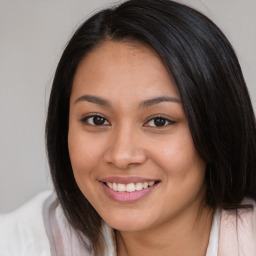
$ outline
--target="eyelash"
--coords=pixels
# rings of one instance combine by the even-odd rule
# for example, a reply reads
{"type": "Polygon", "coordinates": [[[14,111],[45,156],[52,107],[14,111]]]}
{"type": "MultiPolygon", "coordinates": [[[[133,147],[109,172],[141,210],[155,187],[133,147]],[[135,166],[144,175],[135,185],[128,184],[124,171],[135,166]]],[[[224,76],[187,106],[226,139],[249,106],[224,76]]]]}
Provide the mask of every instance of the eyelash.
{"type": "MultiPolygon", "coordinates": [[[[162,115],[155,115],[157,116],[150,117],[143,126],[148,127],[155,127],[160,128],[175,124],[176,122],[169,119],[162,115]],[[156,119],[161,119],[158,121],[164,121],[164,124],[159,126],[156,125],[156,119]],[[148,124],[153,121],[155,126],[145,125],[148,124]]],[[[99,127],[106,126],[110,125],[110,122],[103,116],[99,114],[92,114],[90,115],[85,117],[81,119],[81,122],[86,125],[93,126],[97,126],[99,127]],[[94,124],[89,123],[88,120],[90,120],[90,118],[93,118],[93,122],[95,122],[94,118],[100,118],[103,120],[100,120],[105,122],[102,124],[98,124],[98,125],[94,123],[94,124]],[[107,122],[107,124],[104,123],[107,122]]]]}
{"type": "Polygon", "coordinates": [[[153,116],[148,119],[148,121],[144,124],[144,126],[149,127],[163,128],[167,126],[175,124],[176,122],[171,120],[163,115],[158,114],[158,115],[153,116]],[[163,122],[165,122],[164,125],[160,126],[155,126],[157,125],[153,126],[145,125],[145,124],[149,124],[150,122],[154,122],[155,125],[157,123],[155,123],[157,118],[158,119],[165,121],[163,122]]]}
{"type": "Polygon", "coordinates": [[[81,122],[86,125],[93,126],[107,126],[109,124],[110,124],[105,117],[99,114],[95,113],[96,114],[92,114],[81,119],[81,122]],[[107,120],[108,124],[106,125],[107,124],[96,125],[98,124],[91,124],[87,121],[91,118],[100,118],[104,119],[104,124],[107,120]]]}

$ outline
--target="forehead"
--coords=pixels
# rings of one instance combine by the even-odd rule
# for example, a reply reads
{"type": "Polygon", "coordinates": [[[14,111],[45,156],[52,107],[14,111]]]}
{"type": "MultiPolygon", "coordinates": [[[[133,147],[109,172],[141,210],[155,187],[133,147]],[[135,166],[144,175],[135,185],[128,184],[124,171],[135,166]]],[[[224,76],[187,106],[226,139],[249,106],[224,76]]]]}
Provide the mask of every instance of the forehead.
{"type": "Polygon", "coordinates": [[[170,94],[177,97],[179,93],[173,80],[159,56],[149,46],[137,41],[121,42],[105,41],[89,52],[79,65],[76,72],[73,83],[72,94],[83,93],[93,93],[105,95],[118,94],[116,95],[124,96],[132,93],[136,97],[142,94],[146,97],[150,97],[155,96],[156,93],[165,95],[170,94]]]}

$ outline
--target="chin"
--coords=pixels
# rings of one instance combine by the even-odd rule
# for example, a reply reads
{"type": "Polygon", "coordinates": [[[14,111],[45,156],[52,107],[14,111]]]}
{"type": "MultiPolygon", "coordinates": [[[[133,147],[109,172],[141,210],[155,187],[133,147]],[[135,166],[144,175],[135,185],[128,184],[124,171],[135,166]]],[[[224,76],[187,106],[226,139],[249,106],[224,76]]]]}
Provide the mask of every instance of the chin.
{"type": "Polygon", "coordinates": [[[135,231],[139,231],[147,229],[150,227],[153,220],[146,220],[148,219],[143,216],[139,217],[138,216],[133,216],[130,214],[124,215],[126,214],[118,215],[119,216],[113,214],[111,217],[112,218],[103,218],[103,219],[108,225],[114,229],[121,231],[125,231],[130,232],[135,231]]]}
{"type": "Polygon", "coordinates": [[[111,223],[107,223],[109,226],[116,230],[126,232],[134,232],[141,231],[147,229],[147,226],[142,224],[142,225],[137,222],[134,221],[133,223],[128,222],[118,223],[117,222],[111,223]]]}

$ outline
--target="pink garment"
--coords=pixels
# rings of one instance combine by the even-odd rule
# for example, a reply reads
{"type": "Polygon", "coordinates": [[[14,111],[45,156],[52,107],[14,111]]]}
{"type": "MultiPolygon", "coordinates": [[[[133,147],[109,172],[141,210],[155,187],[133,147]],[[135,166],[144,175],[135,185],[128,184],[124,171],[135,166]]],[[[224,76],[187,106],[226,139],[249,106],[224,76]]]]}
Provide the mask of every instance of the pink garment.
{"type": "Polygon", "coordinates": [[[240,209],[236,211],[234,210],[230,211],[222,210],[221,217],[219,233],[219,241],[218,256],[256,256],[256,203],[252,200],[247,199],[242,202],[245,203],[253,204],[254,208],[252,209],[240,209]]]}

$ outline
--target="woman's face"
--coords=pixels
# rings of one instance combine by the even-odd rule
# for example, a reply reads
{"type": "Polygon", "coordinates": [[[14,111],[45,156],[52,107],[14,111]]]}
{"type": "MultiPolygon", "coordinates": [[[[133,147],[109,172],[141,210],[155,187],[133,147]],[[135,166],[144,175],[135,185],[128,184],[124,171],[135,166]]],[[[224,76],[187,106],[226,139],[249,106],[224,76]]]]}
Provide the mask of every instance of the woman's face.
{"type": "Polygon", "coordinates": [[[78,68],[74,79],[70,103],[69,129],[68,138],[69,152],[75,179],[82,192],[106,223],[118,230],[129,231],[145,230],[172,222],[179,217],[197,210],[204,197],[204,186],[205,164],[200,158],[194,146],[181,102],[179,93],[172,79],[158,56],[148,47],[138,42],[116,42],[106,41],[90,52],[80,64],[78,68]]]}

